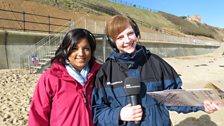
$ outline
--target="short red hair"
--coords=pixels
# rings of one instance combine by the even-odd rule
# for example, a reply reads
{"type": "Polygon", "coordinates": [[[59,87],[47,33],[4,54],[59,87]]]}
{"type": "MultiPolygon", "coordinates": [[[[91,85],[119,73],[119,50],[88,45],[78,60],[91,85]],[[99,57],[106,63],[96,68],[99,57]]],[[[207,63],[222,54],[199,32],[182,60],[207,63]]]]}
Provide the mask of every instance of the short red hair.
{"type": "Polygon", "coordinates": [[[117,36],[124,30],[125,30],[128,25],[134,26],[134,24],[127,16],[121,15],[116,15],[111,18],[111,19],[107,21],[105,29],[105,33],[108,37],[109,36],[115,41],[117,36]]]}

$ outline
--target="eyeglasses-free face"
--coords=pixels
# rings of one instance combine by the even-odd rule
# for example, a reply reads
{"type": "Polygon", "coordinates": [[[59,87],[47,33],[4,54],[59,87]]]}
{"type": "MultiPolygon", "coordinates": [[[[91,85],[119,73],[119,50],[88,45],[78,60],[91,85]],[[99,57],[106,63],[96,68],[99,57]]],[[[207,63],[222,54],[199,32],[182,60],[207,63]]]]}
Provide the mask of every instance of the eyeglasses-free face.
{"type": "Polygon", "coordinates": [[[68,60],[77,70],[81,71],[85,66],[90,61],[92,53],[91,55],[91,49],[87,39],[81,39],[77,44],[72,50],[72,53],[69,55],[68,60]]]}
{"type": "Polygon", "coordinates": [[[127,26],[124,31],[121,32],[116,38],[115,42],[117,47],[121,54],[123,52],[129,53],[133,53],[135,50],[136,45],[137,41],[137,38],[133,29],[130,24],[128,25],[127,26]]]}

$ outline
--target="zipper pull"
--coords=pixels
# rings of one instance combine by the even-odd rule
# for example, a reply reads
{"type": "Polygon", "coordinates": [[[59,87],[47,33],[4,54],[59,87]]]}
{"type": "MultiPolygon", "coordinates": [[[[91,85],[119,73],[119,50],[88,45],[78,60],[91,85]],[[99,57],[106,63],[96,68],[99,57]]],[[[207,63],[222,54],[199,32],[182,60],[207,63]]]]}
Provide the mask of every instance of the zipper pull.
{"type": "Polygon", "coordinates": [[[84,100],[85,105],[87,102],[87,100],[86,91],[83,92],[84,100]]]}

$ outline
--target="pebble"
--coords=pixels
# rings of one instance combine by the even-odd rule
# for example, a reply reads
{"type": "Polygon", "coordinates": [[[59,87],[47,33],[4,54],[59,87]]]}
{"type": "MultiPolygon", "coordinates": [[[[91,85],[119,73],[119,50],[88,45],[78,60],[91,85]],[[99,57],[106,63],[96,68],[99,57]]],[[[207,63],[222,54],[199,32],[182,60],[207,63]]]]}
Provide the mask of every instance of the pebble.
{"type": "Polygon", "coordinates": [[[13,70],[0,70],[0,122],[1,126],[27,126],[28,113],[30,101],[32,97],[34,89],[38,80],[40,76],[40,74],[32,74],[27,70],[11,69],[13,70]]]}

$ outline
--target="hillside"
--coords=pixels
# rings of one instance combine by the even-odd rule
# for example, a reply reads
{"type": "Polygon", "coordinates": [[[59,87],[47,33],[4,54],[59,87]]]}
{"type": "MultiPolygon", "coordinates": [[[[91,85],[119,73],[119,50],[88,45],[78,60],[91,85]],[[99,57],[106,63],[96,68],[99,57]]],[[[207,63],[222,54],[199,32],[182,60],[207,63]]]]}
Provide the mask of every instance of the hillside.
{"type": "Polygon", "coordinates": [[[141,9],[131,6],[129,6],[113,2],[109,0],[81,0],[83,1],[77,0],[16,0],[18,1],[10,0],[0,0],[1,4],[0,8],[7,9],[22,11],[38,14],[42,14],[47,15],[58,17],[69,18],[75,21],[77,27],[83,23],[83,18],[99,21],[105,22],[110,16],[117,14],[125,14],[131,16],[138,24],[141,30],[141,31],[152,32],[159,32],[172,35],[187,37],[196,37],[202,39],[211,39],[219,41],[224,41],[224,30],[220,28],[213,27],[205,24],[197,23],[188,21],[174,15],[163,12],[155,12],[141,9]]]}

